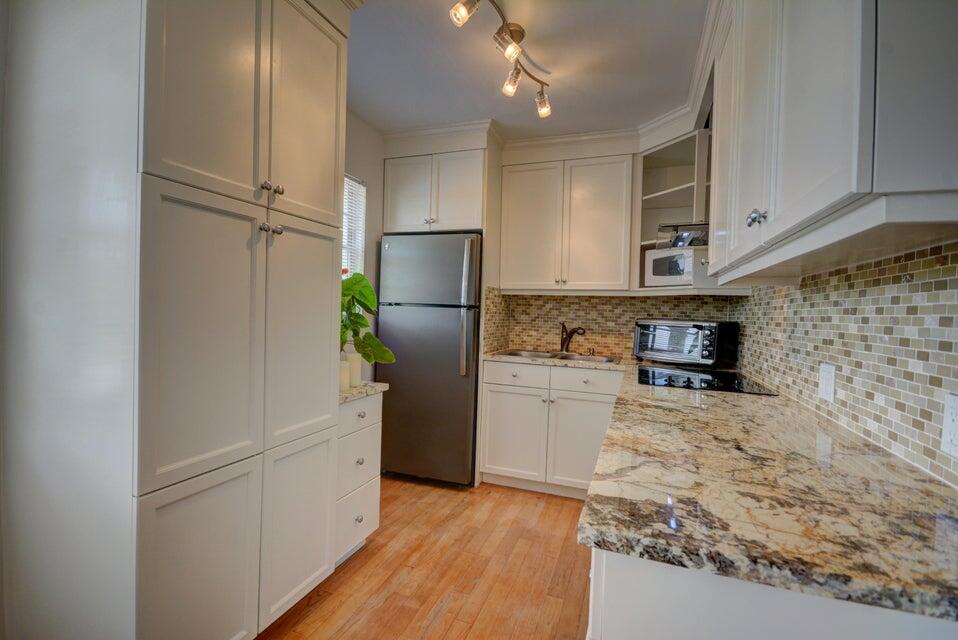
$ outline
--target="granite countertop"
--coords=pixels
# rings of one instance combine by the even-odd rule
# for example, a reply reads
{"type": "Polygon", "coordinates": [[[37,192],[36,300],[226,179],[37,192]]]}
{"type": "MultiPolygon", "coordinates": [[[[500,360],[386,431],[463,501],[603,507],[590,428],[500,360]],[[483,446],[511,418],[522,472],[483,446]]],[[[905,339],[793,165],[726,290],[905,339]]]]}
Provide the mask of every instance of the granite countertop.
{"type": "Polygon", "coordinates": [[[339,397],[339,404],[341,404],[369,396],[381,393],[389,389],[389,384],[381,382],[363,382],[360,386],[351,388],[346,392],[340,392],[339,397]]]}
{"type": "Polygon", "coordinates": [[[580,543],[605,550],[782,588],[952,620],[958,619],[958,491],[807,408],[785,398],[640,386],[634,369],[625,375],[577,528],[580,543]]]}
{"type": "Polygon", "coordinates": [[[612,362],[595,362],[571,360],[564,360],[556,358],[540,358],[505,355],[501,353],[485,354],[482,358],[487,361],[507,362],[583,369],[600,370],[626,371],[632,368],[631,364],[618,361],[612,362]]]}

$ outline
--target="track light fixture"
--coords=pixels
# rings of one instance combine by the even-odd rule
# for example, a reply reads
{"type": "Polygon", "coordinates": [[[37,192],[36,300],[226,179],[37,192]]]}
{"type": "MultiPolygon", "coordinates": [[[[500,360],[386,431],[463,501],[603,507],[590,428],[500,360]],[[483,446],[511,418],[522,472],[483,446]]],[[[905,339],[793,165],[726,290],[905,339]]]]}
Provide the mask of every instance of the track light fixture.
{"type": "MultiPolygon", "coordinates": [[[[527,75],[540,86],[535,98],[537,112],[540,118],[550,117],[552,111],[551,104],[545,89],[549,84],[528,71],[520,59],[523,52],[521,43],[525,36],[524,28],[520,25],[508,21],[496,0],[488,0],[498,14],[502,22],[501,25],[493,35],[493,40],[497,48],[509,62],[514,65],[502,87],[502,93],[509,98],[515,95],[522,74],[527,75]]],[[[462,27],[477,10],[480,0],[459,0],[449,11],[451,21],[458,27],[462,27]]]]}

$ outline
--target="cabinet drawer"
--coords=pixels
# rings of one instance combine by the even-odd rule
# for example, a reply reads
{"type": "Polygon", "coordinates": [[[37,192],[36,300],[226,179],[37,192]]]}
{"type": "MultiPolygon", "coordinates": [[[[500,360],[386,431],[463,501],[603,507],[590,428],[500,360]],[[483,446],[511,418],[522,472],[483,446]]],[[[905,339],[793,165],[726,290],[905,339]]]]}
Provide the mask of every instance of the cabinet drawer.
{"type": "Polygon", "coordinates": [[[340,405],[339,418],[339,424],[337,428],[337,436],[341,438],[366,427],[382,422],[382,392],[374,395],[348,402],[340,405]]]}
{"type": "Polygon", "coordinates": [[[483,381],[487,383],[531,387],[541,388],[545,389],[549,388],[549,371],[550,367],[546,366],[492,361],[486,361],[484,370],[483,381]]]}
{"type": "Polygon", "coordinates": [[[352,548],[361,542],[378,528],[379,520],[380,481],[377,477],[336,502],[336,557],[340,558],[352,548]]]}
{"type": "Polygon", "coordinates": [[[365,428],[339,439],[338,452],[337,498],[341,498],[379,475],[380,471],[381,435],[381,423],[365,428]]]}
{"type": "Polygon", "coordinates": [[[623,372],[615,371],[560,367],[553,367],[551,377],[551,389],[558,390],[576,391],[607,394],[618,394],[622,382],[623,372]]]}

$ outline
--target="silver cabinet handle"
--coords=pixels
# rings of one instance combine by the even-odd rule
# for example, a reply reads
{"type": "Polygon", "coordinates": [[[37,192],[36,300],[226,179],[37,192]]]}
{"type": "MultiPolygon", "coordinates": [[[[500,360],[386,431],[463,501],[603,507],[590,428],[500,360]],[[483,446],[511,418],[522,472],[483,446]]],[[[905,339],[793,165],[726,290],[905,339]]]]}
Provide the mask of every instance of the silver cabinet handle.
{"type": "Polygon", "coordinates": [[[547,402],[547,398],[543,397],[540,398],[543,403],[545,403],[547,402]]]}
{"type": "Polygon", "coordinates": [[[273,192],[278,195],[282,195],[285,193],[285,189],[283,185],[279,184],[278,184],[274,187],[273,192]]]}
{"type": "Polygon", "coordinates": [[[356,464],[360,466],[364,465],[365,459],[364,461],[364,457],[360,457],[356,460],[356,464]]]}
{"type": "Polygon", "coordinates": [[[761,211],[757,209],[753,209],[746,218],[746,226],[749,227],[753,226],[756,223],[760,224],[764,221],[767,220],[768,214],[767,210],[761,211]]]}
{"type": "Polygon", "coordinates": [[[365,418],[367,414],[366,413],[364,410],[360,410],[357,415],[359,417],[357,418],[363,419],[365,418]]]}
{"type": "Polygon", "coordinates": [[[437,221],[437,219],[435,218],[429,218],[429,223],[436,223],[437,221]]]}
{"type": "Polygon", "coordinates": [[[703,258],[703,259],[700,260],[700,264],[703,266],[707,266],[709,264],[709,260],[703,258]]]}
{"type": "Polygon", "coordinates": [[[549,401],[551,403],[555,403],[555,399],[554,398],[550,398],[549,401]]]}
{"type": "Polygon", "coordinates": [[[273,229],[271,227],[268,223],[264,222],[259,225],[259,229],[264,232],[269,232],[273,229]]]}
{"type": "Polygon", "coordinates": [[[511,375],[513,378],[517,378],[518,376],[518,372],[513,371],[511,375]]]}
{"type": "Polygon", "coordinates": [[[558,278],[556,278],[555,281],[556,284],[559,284],[560,283],[560,279],[558,278]]]}
{"type": "Polygon", "coordinates": [[[363,515],[359,514],[361,515],[358,515],[354,518],[355,522],[360,524],[362,523],[364,519],[363,515]]]}
{"type": "Polygon", "coordinates": [[[281,225],[278,225],[272,228],[272,232],[276,235],[281,235],[285,232],[285,228],[281,225]]]}
{"type": "Polygon", "coordinates": [[[263,180],[263,181],[260,186],[261,189],[266,191],[270,191],[273,189],[273,185],[268,181],[270,180],[263,180]]]}
{"type": "Polygon", "coordinates": [[[431,219],[429,218],[424,218],[423,221],[424,224],[429,224],[431,219]]]}
{"type": "Polygon", "coordinates": [[[563,283],[567,283],[567,279],[565,278],[564,278],[560,281],[563,283]]]}

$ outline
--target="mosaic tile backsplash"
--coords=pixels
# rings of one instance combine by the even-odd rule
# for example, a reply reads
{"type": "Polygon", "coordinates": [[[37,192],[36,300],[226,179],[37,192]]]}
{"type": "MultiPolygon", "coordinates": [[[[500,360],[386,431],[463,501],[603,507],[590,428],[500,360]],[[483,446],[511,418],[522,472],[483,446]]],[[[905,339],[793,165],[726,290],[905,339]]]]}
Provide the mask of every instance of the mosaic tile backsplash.
{"type": "Polygon", "coordinates": [[[940,451],[945,393],[958,393],[958,241],[871,262],[804,277],[798,287],[756,286],[751,297],[605,297],[503,295],[495,288],[486,289],[484,352],[489,353],[508,348],[555,350],[559,348],[560,322],[586,328],[586,335],[574,337],[572,350],[628,357],[632,356],[632,328],[636,318],[738,320],[742,328],[739,368],[785,395],[814,409],[951,484],[958,486],[958,460],[940,451]],[[817,399],[819,363],[828,362],[836,366],[835,402],[831,403],[817,399]]]}

